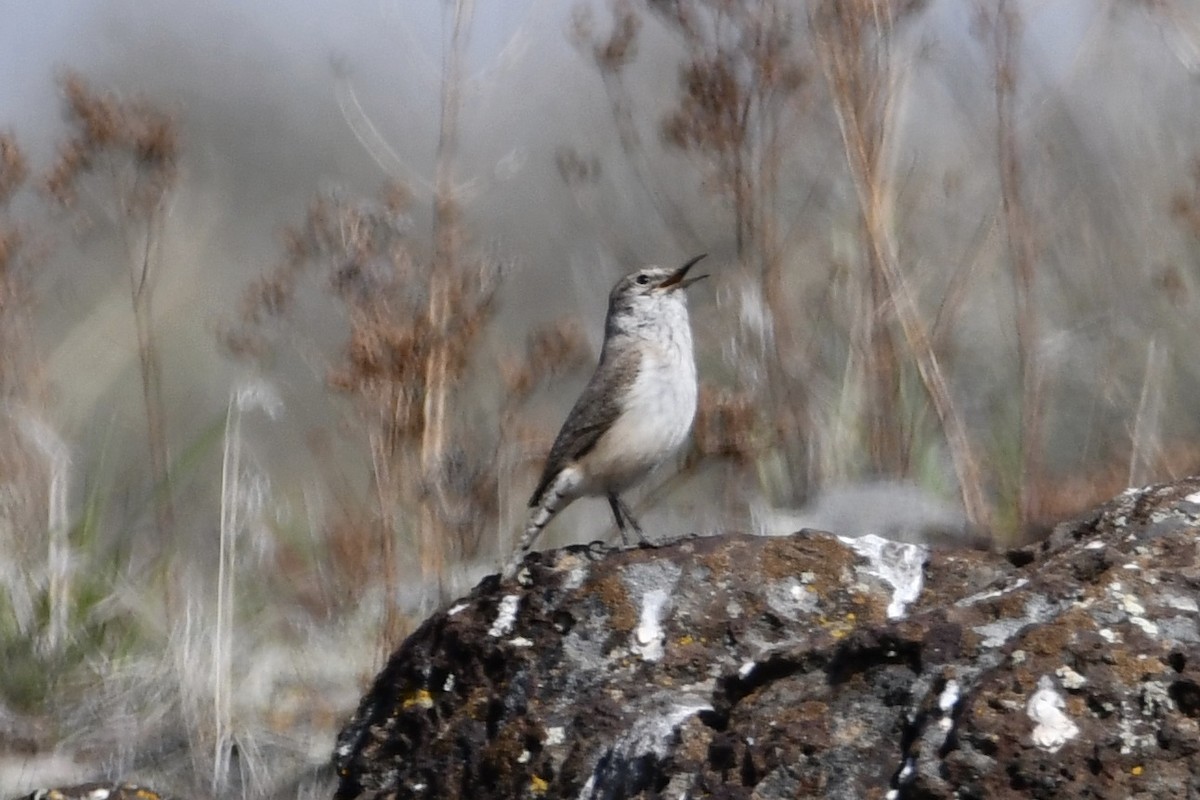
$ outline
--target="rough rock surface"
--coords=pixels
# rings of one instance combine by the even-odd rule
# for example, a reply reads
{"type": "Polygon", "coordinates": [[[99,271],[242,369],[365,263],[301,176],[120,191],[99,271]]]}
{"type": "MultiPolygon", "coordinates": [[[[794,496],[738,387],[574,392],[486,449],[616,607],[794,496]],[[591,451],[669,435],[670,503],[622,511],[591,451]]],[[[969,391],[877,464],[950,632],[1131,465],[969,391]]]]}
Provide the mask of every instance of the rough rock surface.
{"type": "Polygon", "coordinates": [[[166,798],[153,791],[137,785],[129,783],[95,782],[62,788],[38,790],[19,800],[166,800],[166,798]]]}
{"type": "Polygon", "coordinates": [[[1200,478],[1125,493],[1083,520],[1060,526],[1047,542],[1002,556],[972,551],[931,553],[874,539],[851,541],[812,531],[775,539],[734,535],[620,552],[580,547],[532,556],[514,582],[486,579],[466,598],[431,618],[397,650],[338,741],[339,798],[1003,798],[1200,798],[1200,478]]]}

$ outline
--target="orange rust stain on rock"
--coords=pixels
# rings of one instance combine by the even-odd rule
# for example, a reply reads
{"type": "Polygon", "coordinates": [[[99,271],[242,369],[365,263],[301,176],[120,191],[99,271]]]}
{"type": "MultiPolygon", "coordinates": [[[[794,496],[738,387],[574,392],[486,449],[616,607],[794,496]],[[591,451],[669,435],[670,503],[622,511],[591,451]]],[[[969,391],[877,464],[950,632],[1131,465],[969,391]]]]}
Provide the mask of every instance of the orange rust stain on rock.
{"type": "Polygon", "coordinates": [[[673,757],[676,761],[698,765],[706,762],[715,731],[710,727],[701,722],[698,717],[693,716],[684,722],[678,730],[679,745],[674,752],[673,757]]]}
{"type": "Polygon", "coordinates": [[[615,630],[625,633],[631,632],[637,624],[637,612],[629,598],[628,593],[617,572],[606,572],[589,583],[586,589],[601,599],[610,616],[610,623],[615,630]]]}
{"type": "Polygon", "coordinates": [[[723,547],[707,551],[697,557],[697,561],[715,575],[720,576],[738,573],[737,567],[749,571],[758,560],[758,553],[751,554],[746,552],[749,548],[747,542],[739,540],[731,540],[723,547]]]}
{"type": "Polygon", "coordinates": [[[845,616],[855,625],[862,624],[873,625],[884,624],[888,621],[887,610],[890,600],[890,596],[882,593],[873,593],[854,592],[851,599],[852,609],[845,616]]]}
{"type": "Polygon", "coordinates": [[[1066,612],[1056,621],[1038,626],[1021,638],[1019,646],[1026,651],[1037,655],[1056,656],[1064,653],[1069,643],[1075,640],[1077,632],[1081,630],[1095,630],[1095,624],[1090,615],[1083,608],[1075,608],[1066,612]]]}
{"type": "Polygon", "coordinates": [[[1024,592],[1014,591],[997,598],[993,602],[993,607],[998,618],[1012,619],[1021,617],[1024,613],[1030,596],[1024,592]]]}
{"type": "Polygon", "coordinates": [[[1115,645],[1105,655],[1105,663],[1118,677],[1126,685],[1132,687],[1146,680],[1155,679],[1165,671],[1165,667],[1159,658],[1138,658],[1138,654],[1144,654],[1142,650],[1132,651],[1123,645],[1115,645]]]}
{"type": "Polygon", "coordinates": [[[773,539],[767,543],[762,554],[762,573],[767,579],[774,580],[799,577],[803,573],[812,573],[813,579],[808,588],[823,599],[844,585],[843,575],[851,570],[858,557],[850,549],[832,537],[819,535],[797,536],[773,539]]]}

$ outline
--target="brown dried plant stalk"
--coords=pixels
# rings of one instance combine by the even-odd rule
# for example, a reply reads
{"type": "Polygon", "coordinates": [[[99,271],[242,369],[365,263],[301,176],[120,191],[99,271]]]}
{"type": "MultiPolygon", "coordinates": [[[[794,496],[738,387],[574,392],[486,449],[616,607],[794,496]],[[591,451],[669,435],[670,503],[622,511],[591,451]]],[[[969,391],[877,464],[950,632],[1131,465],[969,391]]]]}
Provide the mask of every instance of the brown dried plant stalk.
{"type": "MultiPolygon", "coordinates": [[[[241,327],[224,335],[225,345],[235,354],[265,361],[274,348],[306,335],[298,329],[273,338],[272,330],[290,317],[302,292],[301,279],[315,266],[326,274],[328,291],[343,310],[346,325],[344,345],[327,372],[327,386],[352,400],[366,445],[371,480],[372,514],[354,514],[354,525],[335,520],[329,535],[333,570],[355,585],[370,585],[377,575],[390,599],[400,595],[402,552],[396,547],[399,536],[414,542],[420,575],[429,588],[441,586],[451,558],[473,556],[486,533],[496,532],[500,488],[507,483],[500,460],[502,445],[523,430],[521,408],[547,377],[584,364],[587,347],[578,326],[562,322],[533,333],[522,355],[505,354],[499,367],[504,380],[499,433],[472,425],[466,402],[475,379],[471,369],[495,310],[496,273],[492,263],[471,254],[464,231],[457,229],[451,257],[439,265],[411,230],[408,192],[393,184],[376,199],[354,199],[326,194],[315,200],[303,224],[287,233],[285,260],[249,286],[243,300],[241,327]],[[363,517],[372,522],[364,536],[363,517]]],[[[389,599],[380,647],[386,656],[406,622],[389,599]]]]}
{"type": "Polygon", "coordinates": [[[432,231],[434,248],[429,287],[428,315],[433,343],[425,360],[424,429],[422,433],[420,459],[423,482],[435,496],[433,503],[423,502],[420,507],[419,555],[422,575],[426,582],[436,584],[441,594],[445,569],[448,532],[443,525],[448,504],[440,474],[445,460],[449,433],[446,412],[452,350],[455,346],[447,334],[453,310],[451,292],[455,279],[454,274],[462,259],[463,235],[454,171],[458,145],[463,56],[474,8],[473,0],[455,0],[447,61],[442,78],[440,127],[435,159],[435,200],[432,231]]]}
{"type": "Polygon", "coordinates": [[[44,188],[61,207],[77,212],[91,223],[99,215],[120,236],[127,258],[130,297],[135,326],[158,531],[167,536],[174,526],[166,409],[162,392],[162,369],[153,320],[153,294],[161,269],[161,251],[164,224],[178,179],[179,135],[175,120],[141,98],[128,99],[92,88],[77,73],[67,73],[61,80],[71,134],[60,147],[58,157],[44,180],[44,188]]]}
{"type": "Polygon", "coordinates": [[[28,231],[11,218],[11,205],[14,198],[25,185],[28,175],[28,163],[14,136],[0,131],[0,401],[30,399],[31,388],[40,383],[36,362],[32,352],[32,322],[30,314],[33,301],[32,290],[33,271],[36,258],[32,252],[28,231]]]}
{"type": "MultiPolygon", "coordinates": [[[[372,539],[373,563],[381,568],[388,597],[395,597],[400,587],[394,538],[407,533],[415,541],[422,578],[433,588],[441,583],[446,551],[471,541],[487,511],[479,505],[488,494],[478,491],[479,469],[474,466],[449,481],[450,464],[466,431],[454,427],[459,420],[445,409],[446,395],[467,381],[467,368],[480,333],[491,318],[495,280],[490,264],[460,255],[438,273],[411,234],[408,212],[410,199],[404,187],[392,185],[375,200],[358,200],[327,194],[314,201],[303,224],[287,232],[284,262],[250,285],[243,300],[241,329],[225,335],[225,343],[236,355],[262,357],[271,353],[270,324],[288,318],[296,304],[303,274],[316,265],[327,274],[329,292],[344,310],[347,328],[344,349],[327,371],[328,386],[353,399],[367,446],[376,526],[372,539]],[[434,526],[442,538],[431,542],[426,524],[434,526]],[[438,366],[440,385],[430,381],[431,365],[438,366]],[[443,447],[436,458],[430,453],[431,440],[443,447]],[[441,426],[437,434],[429,433],[430,424],[441,426]],[[431,546],[440,550],[433,556],[425,550],[431,546]]],[[[389,602],[388,623],[397,629],[402,622],[389,602]]]]}
{"type": "MultiPolygon", "coordinates": [[[[875,0],[824,0],[811,8],[810,21],[817,53],[825,75],[840,128],[847,163],[856,191],[869,255],[873,326],[880,327],[890,314],[894,314],[927,395],[941,425],[956,472],[965,512],[972,524],[986,526],[990,518],[979,463],[963,418],[954,400],[908,281],[899,265],[892,231],[894,224],[894,190],[889,180],[887,160],[896,90],[890,43],[895,25],[920,4],[875,0]]],[[[890,376],[897,369],[896,356],[886,337],[874,349],[873,369],[890,376]]],[[[898,417],[892,410],[879,418],[895,425],[898,417]]],[[[875,392],[891,392],[895,387],[883,387],[877,378],[875,392]]]]}
{"type": "Polygon", "coordinates": [[[0,131],[0,551],[4,551],[8,565],[0,573],[0,605],[5,605],[17,632],[31,636],[37,631],[40,614],[39,592],[45,589],[46,626],[40,632],[40,644],[52,652],[66,640],[66,617],[72,591],[70,565],[67,554],[65,504],[58,502],[64,494],[66,481],[54,434],[41,420],[37,410],[44,407],[48,393],[33,337],[34,279],[43,257],[30,228],[14,217],[13,200],[26,187],[29,165],[13,134],[0,131]]]}
{"type": "Polygon", "coordinates": [[[1020,446],[1016,505],[1018,525],[1023,528],[1040,516],[1039,487],[1042,481],[1043,413],[1044,376],[1038,349],[1039,325],[1036,284],[1037,251],[1033,224],[1025,200],[1023,167],[1017,133],[1016,100],[1019,48],[1022,24],[1018,9],[1008,0],[1000,0],[995,6],[981,4],[978,9],[979,30],[990,36],[989,47],[992,56],[996,115],[996,151],[1002,216],[1005,227],[1010,272],[1014,290],[1017,357],[1020,386],[1020,446]]]}
{"type": "Polygon", "coordinates": [[[516,437],[532,440],[545,436],[538,425],[523,421],[522,408],[545,378],[586,362],[584,338],[576,326],[561,322],[534,333],[522,354],[501,354],[500,425],[478,422],[476,390],[481,384],[472,371],[486,345],[482,335],[494,318],[499,265],[479,255],[471,245],[456,183],[464,51],[473,13],[471,0],[458,0],[446,8],[453,17],[443,74],[430,237],[413,233],[412,198],[405,185],[393,184],[372,200],[325,192],[314,202],[303,224],[287,233],[284,261],[246,289],[239,327],[223,333],[224,344],[235,354],[265,361],[275,347],[312,339],[296,329],[274,339],[302,296],[301,281],[312,266],[327,274],[329,293],[341,307],[346,324],[345,343],[328,370],[327,385],[352,399],[367,449],[373,509],[369,515],[354,514],[355,523],[335,519],[327,536],[333,571],[357,586],[370,586],[378,575],[387,598],[379,653],[390,653],[406,623],[395,600],[401,596],[404,554],[396,542],[410,541],[423,587],[443,595],[450,562],[475,556],[486,534],[497,534],[502,491],[512,478],[503,453],[516,437]],[[356,534],[365,515],[373,521],[368,535],[356,534]]]}

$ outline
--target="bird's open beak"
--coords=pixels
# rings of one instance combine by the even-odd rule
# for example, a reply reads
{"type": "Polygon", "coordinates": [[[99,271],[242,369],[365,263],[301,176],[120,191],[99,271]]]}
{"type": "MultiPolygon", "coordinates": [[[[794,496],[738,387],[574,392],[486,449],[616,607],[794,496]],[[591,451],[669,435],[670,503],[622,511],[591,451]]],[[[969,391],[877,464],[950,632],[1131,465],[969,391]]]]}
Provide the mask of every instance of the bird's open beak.
{"type": "Polygon", "coordinates": [[[669,275],[659,286],[660,289],[684,289],[692,284],[709,276],[706,274],[693,277],[685,280],[685,276],[691,268],[708,254],[701,254],[691,259],[681,267],[669,275]]]}

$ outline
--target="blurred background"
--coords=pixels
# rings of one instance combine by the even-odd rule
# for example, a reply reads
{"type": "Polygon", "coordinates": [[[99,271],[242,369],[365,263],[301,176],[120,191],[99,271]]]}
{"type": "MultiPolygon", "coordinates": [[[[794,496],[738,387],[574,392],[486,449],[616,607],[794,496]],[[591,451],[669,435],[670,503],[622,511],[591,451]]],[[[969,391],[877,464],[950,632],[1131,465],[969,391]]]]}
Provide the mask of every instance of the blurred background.
{"type": "MultiPolygon", "coordinates": [[[[737,530],[779,535],[805,525],[1002,549],[1026,542],[1125,487],[1188,474],[1200,467],[1199,364],[1193,355],[1200,254],[1200,8],[1182,0],[379,0],[346,3],[11,0],[0,33],[0,694],[0,797],[75,778],[150,776],[164,789],[200,797],[321,796],[332,737],[389,651],[429,612],[498,568],[511,550],[546,450],[597,358],[608,291],[619,275],[645,264],[676,265],[703,251],[711,278],[690,291],[702,395],[692,445],[630,498],[652,537],[737,530]]],[[[613,536],[605,503],[580,500],[550,526],[541,547],[613,536]]]]}

